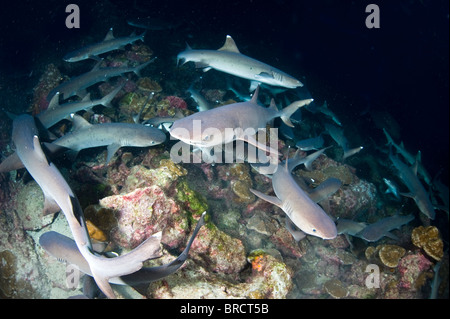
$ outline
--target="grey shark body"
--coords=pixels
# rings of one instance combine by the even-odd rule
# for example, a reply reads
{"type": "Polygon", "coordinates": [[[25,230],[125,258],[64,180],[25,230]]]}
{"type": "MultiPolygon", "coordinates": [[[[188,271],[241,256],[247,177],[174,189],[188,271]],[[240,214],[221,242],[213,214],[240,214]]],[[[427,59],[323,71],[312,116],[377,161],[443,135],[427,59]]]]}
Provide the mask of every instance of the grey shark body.
{"type": "Polygon", "coordinates": [[[187,93],[188,91],[191,97],[197,104],[198,105],[197,108],[199,112],[205,111],[211,109],[211,105],[210,104],[198,91],[194,89],[192,85],[188,88],[187,93]]]}
{"type": "Polygon", "coordinates": [[[291,175],[291,170],[296,166],[303,163],[309,162],[314,154],[308,156],[300,159],[297,152],[294,158],[284,163],[279,164],[277,170],[272,176],[272,185],[276,196],[270,196],[255,190],[250,189],[255,195],[281,208],[298,229],[307,234],[319,237],[325,239],[334,239],[337,235],[336,226],[332,219],[325,213],[321,207],[304,192],[291,175]]]}
{"type": "Polygon", "coordinates": [[[394,141],[387,131],[387,130],[383,128],[383,131],[387,139],[387,145],[392,145],[398,153],[402,155],[407,162],[412,165],[413,165],[417,162],[417,171],[418,173],[428,185],[432,185],[432,180],[429,174],[421,162],[421,153],[419,150],[416,156],[413,155],[407,151],[403,145],[403,143],[397,144],[394,141]]]}
{"type": "Polygon", "coordinates": [[[257,102],[259,86],[250,101],[230,104],[205,111],[196,113],[184,118],[175,121],[170,130],[171,136],[188,144],[196,146],[200,148],[207,148],[229,143],[235,140],[242,140],[273,154],[278,154],[277,150],[272,150],[258,142],[250,133],[256,134],[257,131],[266,127],[266,123],[275,118],[280,117],[288,125],[293,126],[289,119],[290,115],[295,112],[298,108],[310,103],[312,99],[298,101],[279,111],[275,108],[265,108],[258,105],[257,102]]]}
{"type": "MultiPolygon", "coordinates": [[[[113,284],[124,285],[133,285],[144,284],[159,280],[177,271],[184,263],[188,256],[190,248],[200,229],[205,223],[204,218],[206,213],[203,213],[186,247],[180,255],[176,259],[169,263],[161,266],[153,267],[145,267],[133,273],[119,277],[109,278],[109,282],[113,284]]],[[[49,254],[61,261],[76,266],[79,270],[88,275],[92,276],[88,263],[79,250],[75,242],[70,238],[56,232],[50,231],[40,236],[39,243],[49,254]]],[[[155,259],[161,256],[154,256],[155,259]]]]}
{"type": "Polygon", "coordinates": [[[325,124],[326,131],[333,139],[343,150],[344,151],[343,156],[343,160],[357,153],[363,149],[363,147],[361,146],[354,148],[349,149],[349,144],[347,138],[345,137],[343,129],[332,124],[326,123],[325,124]]]}
{"type": "Polygon", "coordinates": [[[137,271],[142,268],[144,260],[160,255],[160,246],[161,234],[154,235],[145,240],[142,244],[127,254],[114,258],[107,258],[97,255],[93,252],[92,247],[85,223],[83,212],[78,201],[65,180],[55,165],[47,160],[40,144],[33,118],[28,115],[21,115],[14,120],[13,125],[12,139],[16,147],[16,152],[27,170],[41,188],[45,196],[44,213],[54,213],[60,210],[64,213],[77,246],[80,252],[87,261],[93,276],[100,289],[110,298],[115,298],[114,293],[108,282],[109,278],[126,275],[137,271]]]}
{"type": "Polygon", "coordinates": [[[415,202],[421,212],[431,219],[435,219],[435,212],[433,206],[429,197],[425,189],[416,174],[417,170],[416,164],[413,169],[404,163],[396,156],[390,153],[389,157],[394,166],[398,170],[398,175],[408,189],[410,193],[400,193],[404,196],[411,197],[415,202]]]}
{"type": "Polygon", "coordinates": [[[334,113],[329,109],[326,100],[323,105],[319,107],[316,107],[318,111],[319,111],[331,119],[337,124],[340,126],[342,126],[342,124],[334,113]]]}
{"type": "Polygon", "coordinates": [[[155,60],[153,59],[135,67],[129,67],[125,66],[119,67],[114,67],[100,68],[99,66],[101,62],[97,63],[97,64],[92,70],[88,72],[73,78],[68,81],[62,83],[52,90],[50,92],[46,98],[50,101],[58,91],[60,95],[60,99],[64,100],[75,95],[79,96],[84,97],[85,93],[85,89],[97,83],[106,81],[110,78],[124,74],[124,73],[133,72],[139,76],[139,72],[149,64],[155,60]]]}
{"type": "Polygon", "coordinates": [[[319,136],[302,140],[296,143],[296,147],[303,151],[317,150],[323,147],[324,141],[324,140],[321,134],[319,136]]]}
{"type": "Polygon", "coordinates": [[[413,220],[414,220],[414,216],[411,214],[406,216],[396,215],[384,218],[374,223],[367,226],[362,230],[353,236],[359,237],[369,242],[375,242],[386,236],[393,239],[398,240],[398,238],[389,231],[397,229],[413,220]]]}
{"type": "Polygon", "coordinates": [[[110,108],[110,103],[117,93],[122,89],[125,84],[119,86],[111,92],[100,99],[95,100],[91,100],[89,92],[81,101],[70,102],[63,104],[59,104],[59,93],[55,94],[55,95],[50,102],[48,108],[44,112],[40,113],[36,116],[46,128],[50,127],[64,119],[69,119],[70,114],[75,113],[82,110],[88,110],[97,105],[102,105],[110,108]]]}
{"type": "Polygon", "coordinates": [[[79,115],[73,115],[74,126],[74,130],[58,139],[51,144],[70,149],[77,152],[83,149],[102,146],[108,146],[108,150],[107,163],[112,157],[119,148],[124,146],[143,147],[154,146],[162,143],[166,140],[166,135],[156,128],[139,124],[125,123],[107,123],[92,125],[79,115]]]}
{"type": "Polygon", "coordinates": [[[279,86],[289,88],[294,88],[304,86],[300,81],[282,71],[264,63],[244,55],[240,53],[234,41],[228,34],[224,46],[218,50],[194,50],[187,46],[186,50],[178,54],[177,61],[181,60],[185,63],[190,61],[195,62],[197,67],[202,68],[206,71],[213,69],[237,76],[242,78],[275,86],[279,86]]]}
{"type": "Polygon", "coordinates": [[[98,55],[118,49],[122,48],[126,45],[134,42],[139,40],[144,41],[145,32],[138,36],[133,33],[128,37],[124,37],[116,38],[113,35],[113,29],[111,28],[102,42],[97,43],[86,46],[82,48],[69,53],[62,59],[67,62],[75,62],[91,58],[98,60],[98,55]]]}

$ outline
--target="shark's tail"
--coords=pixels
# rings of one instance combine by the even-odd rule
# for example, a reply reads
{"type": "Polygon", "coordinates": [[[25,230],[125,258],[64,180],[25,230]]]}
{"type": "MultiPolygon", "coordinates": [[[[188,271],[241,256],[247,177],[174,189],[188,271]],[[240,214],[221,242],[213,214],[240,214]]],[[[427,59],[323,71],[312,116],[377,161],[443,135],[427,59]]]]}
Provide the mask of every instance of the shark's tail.
{"type": "Polygon", "coordinates": [[[294,127],[290,119],[290,116],[301,107],[302,107],[309,104],[314,100],[312,99],[304,99],[306,100],[302,100],[296,101],[292,103],[291,104],[280,111],[279,110],[279,115],[285,124],[291,127],[294,127]]]}
{"type": "Polygon", "coordinates": [[[386,145],[395,145],[395,144],[392,138],[389,134],[385,128],[383,128],[383,131],[387,139],[387,141],[386,145]]]}
{"type": "Polygon", "coordinates": [[[124,87],[127,82],[125,82],[121,85],[120,85],[115,89],[106,95],[101,99],[100,104],[106,107],[111,107],[111,102],[117,93],[124,87]]]}
{"type": "Polygon", "coordinates": [[[343,159],[343,160],[357,153],[363,149],[363,146],[360,146],[358,147],[346,150],[344,150],[343,159]]]}
{"type": "Polygon", "coordinates": [[[155,61],[156,59],[156,57],[152,59],[151,60],[140,65],[139,65],[133,69],[133,71],[137,76],[141,76],[140,73],[140,71],[144,68],[149,64],[155,61]]]}

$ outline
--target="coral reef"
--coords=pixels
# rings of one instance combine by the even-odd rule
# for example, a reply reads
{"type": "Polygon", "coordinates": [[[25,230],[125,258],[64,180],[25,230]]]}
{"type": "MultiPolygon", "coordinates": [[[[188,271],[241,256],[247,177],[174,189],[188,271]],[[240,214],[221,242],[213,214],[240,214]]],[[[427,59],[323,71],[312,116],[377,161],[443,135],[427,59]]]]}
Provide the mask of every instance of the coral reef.
{"type": "Polygon", "coordinates": [[[337,279],[331,279],[324,284],[324,287],[325,291],[333,297],[337,299],[343,298],[348,296],[349,292],[347,288],[344,286],[342,282],[337,279]]]}
{"type": "Polygon", "coordinates": [[[100,205],[104,208],[113,209],[118,222],[118,227],[112,230],[111,235],[112,240],[122,247],[129,249],[133,249],[149,237],[159,231],[163,231],[161,242],[172,248],[178,247],[184,240],[187,235],[188,222],[186,216],[184,218],[179,213],[181,209],[174,200],[166,196],[161,188],[156,185],[143,188],[138,188],[131,192],[126,194],[109,196],[100,200],[100,205]]]}
{"type": "Polygon", "coordinates": [[[406,251],[403,247],[398,246],[394,245],[382,245],[382,246],[379,250],[379,256],[382,263],[388,267],[393,268],[397,267],[400,259],[405,255],[406,251]]]}
{"type": "Polygon", "coordinates": [[[418,290],[424,285],[426,278],[427,280],[426,272],[431,269],[432,263],[420,252],[410,252],[399,261],[398,269],[400,274],[400,279],[398,283],[398,287],[404,289],[408,289],[414,291],[418,290]]]}
{"type": "Polygon", "coordinates": [[[251,273],[247,274],[246,278],[244,282],[237,282],[234,280],[229,280],[218,274],[210,271],[196,264],[192,261],[188,260],[185,267],[175,274],[159,282],[153,283],[149,286],[148,295],[151,298],[186,298],[190,299],[209,298],[250,298],[254,299],[271,298],[276,298],[281,299],[287,297],[288,293],[292,288],[292,270],[283,263],[272,256],[261,251],[250,252],[249,261],[252,265],[251,273]]]}
{"type": "Polygon", "coordinates": [[[427,255],[433,258],[438,261],[441,260],[444,255],[443,247],[444,247],[442,239],[440,237],[439,230],[434,226],[430,226],[426,227],[420,226],[412,230],[411,239],[413,244],[419,248],[423,248],[427,255]]]}
{"type": "Polygon", "coordinates": [[[54,64],[48,64],[45,69],[33,91],[33,96],[32,103],[30,107],[30,110],[34,116],[47,109],[49,101],[48,102],[47,97],[50,91],[61,83],[64,78],[61,73],[58,69],[54,64]]]}

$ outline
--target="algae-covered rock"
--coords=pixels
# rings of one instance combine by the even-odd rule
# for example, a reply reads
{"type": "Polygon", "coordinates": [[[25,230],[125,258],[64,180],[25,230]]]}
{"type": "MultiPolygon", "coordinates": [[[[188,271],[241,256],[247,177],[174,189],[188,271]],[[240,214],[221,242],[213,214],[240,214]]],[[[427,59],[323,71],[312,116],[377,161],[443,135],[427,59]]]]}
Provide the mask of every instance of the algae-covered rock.
{"type": "Polygon", "coordinates": [[[45,226],[51,223],[53,219],[53,214],[48,215],[44,216],[43,213],[44,201],[44,197],[41,189],[38,184],[33,181],[29,183],[23,185],[18,191],[15,202],[16,206],[16,210],[18,215],[22,222],[23,228],[27,230],[35,230],[40,229],[45,226]]]}
{"type": "Polygon", "coordinates": [[[434,226],[422,227],[424,226],[420,226],[412,230],[411,238],[414,245],[420,248],[423,248],[427,255],[433,258],[438,261],[441,260],[444,254],[443,249],[443,242],[440,237],[439,230],[434,226]]]}
{"type": "Polygon", "coordinates": [[[220,230],[213,224],[209,223],[199,231],[198,235],[191,248],[190,257],[195,261],[210,271],[228,274],[235,274],[240,272],[246,264],[246,258],[245,249],[243,243],[238,239],[233,238],[220,230]]]}
{"type": "Polygon", "coordinates": [[[208,204],[205,198],[199,193],[191,189],[188,184],[186,180],[182,180],[177,184],[176,191],[177,189],[176,197],[183,207],[195,215],[201,215],[203,212],[208,210],[208,204]]]}
{"type": "Polygon", "coordinates": [[[382,245],[382,246],[379,251],[379,255],[380,259],[383,263],[385,265],[388,267],[393,268],[397,267],[399,262],[400,258],[404,256],[406,252],[406,250],[402,247],[395,245],[382,245]]]}
{"type": "Polygon", "coordinates": [[[178,204],[172,199],[166,196],[160,187],[154,185],[149,187],[139,188],[127,194],[110,196],[100,200],[100,205],[104,208],[113,209],[118,222],[118,227],[112,230],[111,237],[116,243],[123,247],[130,249],[134,248],[152,235],[159,231],[163,232],[161,242],[172,248],[176,248],[183,243],[188,231],[188,222],[187,215],[183,212],[178,204]]]}
{"type": "Polygon", "coordinates": [[[343,298],[344,298],[349,294],[348,290],[340,280],[336,279],[331,279],[324,284],[324,290],[334,298],[338,299],[343,298]]]}
{"type": "Polygon", "coordinates": [[[200,264],[195,260],[188,260],[185,267],[173,275],[168,277],[161,281],[153,283],[149,286],[148,295],[149,298],[160,298],[164,299],[171,298],[186,298],[190,299],[211,298],[250,298],[252,299],[273,298],[284,299],[293,288],[292,279],[292,270],[283,263],[274,257],[259,250],[255,253],[251,253],[249,257],[250,262],[256,266],[244,281],[229,280],[226,276],[210,271],[204,264],[200,264]]]}

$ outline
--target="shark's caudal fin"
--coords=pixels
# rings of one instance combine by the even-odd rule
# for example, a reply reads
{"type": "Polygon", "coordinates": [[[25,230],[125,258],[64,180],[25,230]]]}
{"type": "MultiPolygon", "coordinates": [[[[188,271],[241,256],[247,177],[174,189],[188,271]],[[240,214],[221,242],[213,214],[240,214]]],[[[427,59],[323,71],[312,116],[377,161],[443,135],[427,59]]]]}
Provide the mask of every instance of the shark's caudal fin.
{"type": "Polygon", "coordinates": [[[299,108],[309,104],[314,100],[312,99],[307,99],[303,100],[295,101],[288,106],[283,109],[284,110],[279,111],[279,115],[284,123],[290,127],[294,127],[290,119],[290,116],[299,108]]]}
{"type": "Polygon", "coordinates": [[[124,87],[127,82],[127,81],[120,85],[112,91],[106,95],[100,100],[100,104],[106,107],[111,107],[111,102],[118,92],[124,87]]]}
{"type": "Polygon", "coordinates": [[[152,59],[151,60],[144,63],[135,67],[132,71],[138,76],[142,76],[140,75],[140,71],[148,65],[156,60],[156,57],[152,59]]]}

